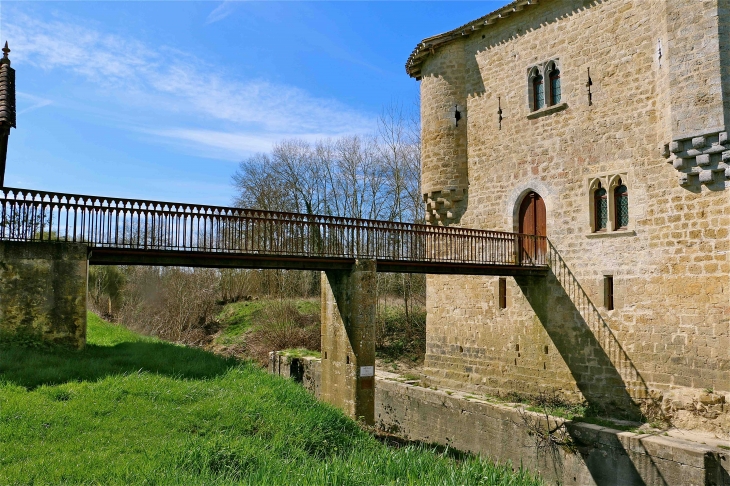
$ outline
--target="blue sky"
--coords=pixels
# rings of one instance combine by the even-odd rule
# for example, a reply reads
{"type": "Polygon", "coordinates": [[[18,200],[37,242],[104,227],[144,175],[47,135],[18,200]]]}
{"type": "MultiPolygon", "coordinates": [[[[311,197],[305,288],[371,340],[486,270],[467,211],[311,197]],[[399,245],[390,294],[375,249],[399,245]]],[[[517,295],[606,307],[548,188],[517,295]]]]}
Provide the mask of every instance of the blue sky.
{"type": "Polygon", "coordinates": [[[11,132],[5,185],[54,191],[224,205],[230,204],[235,193],[230,181],[239,161],[256,152],[267,151],[272,143],[292,136],[311,140],[348,134],[365,134],[373,130],[376,119],[383,106],[394,102],[412,106],[418,94],[418,82],[405,75],[404,63],[419,40],[454,28],[509,3],[505,0],[488,2],[269,2],[115,2],[3,2],[0,6],[0,40],[8,40],[17,84],[18,128],[11,132]]]}

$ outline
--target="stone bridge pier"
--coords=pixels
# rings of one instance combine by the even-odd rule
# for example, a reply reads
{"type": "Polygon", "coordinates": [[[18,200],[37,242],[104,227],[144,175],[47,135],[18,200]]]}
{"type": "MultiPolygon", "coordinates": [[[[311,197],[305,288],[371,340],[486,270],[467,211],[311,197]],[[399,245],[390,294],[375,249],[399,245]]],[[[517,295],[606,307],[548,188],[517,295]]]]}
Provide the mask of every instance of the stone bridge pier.
{"type": "Polygon", "coordinates": [[[361,420],[371,426],[374,422],[374,412],[375,323],[377,295],[376,288],[376,262],[372,260],[358,260],[350,270],[329,270],[321,273],[321,324],[322,364],[321,399],[343,410],[353,418],[361,420]]]}
{"type": "Polygon", "coordinates": [[[43,341],[80,348],[86,344],[86,307],[88,258],[86,245],[71,243],[33,243],[0,241],[0,341],[43,341]]]}

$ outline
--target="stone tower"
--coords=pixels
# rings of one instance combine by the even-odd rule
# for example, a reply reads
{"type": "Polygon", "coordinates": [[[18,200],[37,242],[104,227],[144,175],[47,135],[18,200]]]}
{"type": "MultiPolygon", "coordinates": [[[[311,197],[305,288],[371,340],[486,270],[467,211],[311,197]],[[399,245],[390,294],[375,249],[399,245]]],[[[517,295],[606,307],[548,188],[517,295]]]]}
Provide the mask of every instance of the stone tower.
{"type": "Polygon", "coordinates": [[[438,62],[430,63],[426,68],[426,74],[422,79],[421,90],[422,102],[421,109],[423,150],[422,155],[422,184],[426,206],[426,219],[430,224],[445,225],[458,221],[466,206],[468,191],[467,144],[467,105],[463,69],[464,52],[462,44],[453,44],[444,48],[449,52],[448,58],[456,64],[445,66],[438,62]]]}

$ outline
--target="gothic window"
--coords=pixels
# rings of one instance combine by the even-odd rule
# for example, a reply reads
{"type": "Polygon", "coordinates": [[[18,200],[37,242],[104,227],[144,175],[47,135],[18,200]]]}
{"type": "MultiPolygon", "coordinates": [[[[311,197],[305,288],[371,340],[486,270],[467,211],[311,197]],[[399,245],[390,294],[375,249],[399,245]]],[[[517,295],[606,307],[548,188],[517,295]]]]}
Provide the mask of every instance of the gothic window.
{"type": "Polygon", "coordinates": [[[635,235],[634,228],[629,216],[629,202],[630,174],[626,172],[618,173],[597,175],[587,180],[587,201],[589,208],[589,232],[596,236],[603,235],[608,236],[635,235]]]}
{"type": "Polygon", "coordinates": [[[544,84],[542,75],[539,74],[533,78],[533,92],[534,98],[533,102],[534,110],[538,110],[544,107],[545,103],[545,95],[544,84]]]}
{"type": "Polygon", "coordinates": [[[628,188],[619,178],[618,183],[619,184],[614,190],[615,225],[614,230],[626,229],[629,222],[628,199],[628,188]]]}
{"type": "Polygon", "coordinates": [[[549,76],[550,86],[550,105],[555,105],[560,103],[561,99],[561,89],[560,72],[553,63],[549,76]]]}
{"type": "Polygon", "coordinates": [[[538,111],[550,106],[560,105],[562,97],[561,74],[559,67],[559,60],[555,59],[528,68],[528,104],[531,112],[538,111]]]}
{"type": "Polygon", "coordinates": [[[608,217],[608,203],[607,192],[605,188],[601,187],[600,182],[597,189],[594,192],[594,198],[595,224],[594,231],[596,232],[605,231],[607,227],[608,217]]]}

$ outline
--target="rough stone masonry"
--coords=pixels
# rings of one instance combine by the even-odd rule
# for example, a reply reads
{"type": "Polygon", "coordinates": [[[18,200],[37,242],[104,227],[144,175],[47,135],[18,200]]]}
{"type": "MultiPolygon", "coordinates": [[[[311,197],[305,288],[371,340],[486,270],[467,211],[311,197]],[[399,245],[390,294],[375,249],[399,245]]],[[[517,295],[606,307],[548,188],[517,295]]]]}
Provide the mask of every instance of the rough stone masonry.
{"type": "Polygon", "coordinates": [[[449,32],[422,40],[408,59],[406,71],[421,82],[423,192],[430,224],[524,232],[526,196],[544,201],[543,225],[550,242],[551,275],[546,279],[507,279],[502,309],[498,277],[429,276],[427,286],[427,348],[424,373],[432,384],[492,393],[558,391],[569,399],[586,401],[610,414],[667,419],[680,426],[704,429],[730,438],[730,94],[730,0],[639,0],[521,0],[449,32]]]}

